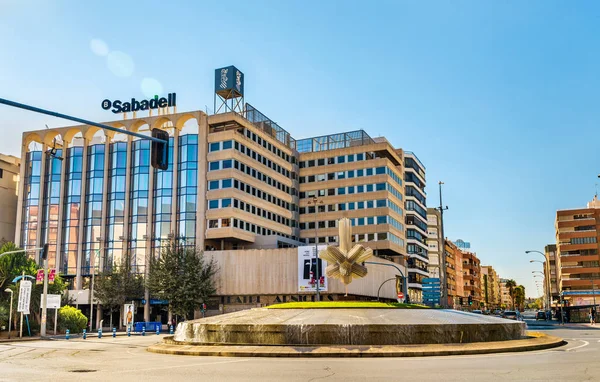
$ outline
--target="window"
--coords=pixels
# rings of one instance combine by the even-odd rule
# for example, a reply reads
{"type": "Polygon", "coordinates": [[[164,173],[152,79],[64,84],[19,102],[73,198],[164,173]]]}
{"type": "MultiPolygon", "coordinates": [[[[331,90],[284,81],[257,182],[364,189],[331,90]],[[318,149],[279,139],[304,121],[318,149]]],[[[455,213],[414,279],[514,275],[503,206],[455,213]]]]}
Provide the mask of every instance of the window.
{"type": "Polygon", "coordinates": [[[230,149],[232,148],[232,141],[230,140],[228,141],[224,141],[223,144],[223,150],[230,149]]]}
{"type": "Polygon", "coordinates": [[[347,161],[350,162],[354,162],[354,154],[351,154],[347,156],[347,161]]]}
{"type": "Polygon", "coordinates": [[[209,167],[209,171],[219,170],[219,161],[215,161],[217,162],[210,162],[209,167]]]}
{"type": "Polygon", "coordinates": [[[378,175],[385,174],[386,172],[386,168],[384,167],[378,167],[375,172],[377,176],[378,175]]]}
{"type": "Polygon", "coordinates": [[[338,156],[337,158],[337,162],[338,164],[345,163],[345,156],[338,156]]]}
{"type": "Polygon", "coordinates": [[[209,203],[209,209],[215,209],[220,207],[218,207],[219,201],[217,200],[210,200],[209,203]]]}
{"type": "Polygon", "coordinates": [[[209,220],[209,228],[218,228],[218,220],[209,220]]]}
{"type": "Polygon", "coordinates": [[[209,182],[209,190],[214,190],[219,188],[219,182],[218,180],[214,180],[209,182]]]}
{"type": "Polygon", "coordinates": [[[337,195],[345,195],[345,189],[344,187],[340,187],[339,189],[338,187],[337,195]]]}
{"type": "Polygon", "coordinates": [[[225,199],[222,199],[221,203],[221,207],[224,208],[230,207],[231,205],[231,199],[229,198],[225,199]]]}
{"type": "Polygon", "coordinates": [[[228,218],[225,218],[221,219],[221,227],[230,227],[230,219],[228,218]]]}
{"type": "Polygon", "coordinates": [[[232,166],[232,160],[230,159],[226,160],[225,161],[224,159],[222,168],[224,169],[231,168],[232,166]]]}
{"type": "Polygon", "coordinates": [[[220,149],[220,142],[215,142],[210,144],[209,152],[219,151],[220,149]]]}
{"type": "Polygon", "coordinates": [[[232,180],[230,179],[223,179],[222,182],[222,188],[231,188],[232,184],[232,180]]]}

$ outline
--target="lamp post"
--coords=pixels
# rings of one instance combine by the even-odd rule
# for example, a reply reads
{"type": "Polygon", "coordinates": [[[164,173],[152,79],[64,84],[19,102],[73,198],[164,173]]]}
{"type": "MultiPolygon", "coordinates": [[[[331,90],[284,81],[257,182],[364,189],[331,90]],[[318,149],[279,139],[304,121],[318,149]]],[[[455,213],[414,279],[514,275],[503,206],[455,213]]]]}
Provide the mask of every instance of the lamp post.
{"type": "MultiPolygon", "coordinates": [[[[550,309],[551,301],[551,291],[548,287],[548,283],[546,279],[550,277],[549,276],[547,277],[545,273],[539,272],[543,274],[544,281],[543,279],[544,285],[543,291],[544,290],[545,291],[544,296],[544,307],[545,305],[547,309],[550,309]]],[[[530,260],[530,264],[536,262],[542,264],[543,269],[545,269],[546,263],[538,260],[530,260]]]]}
{"type": "Polygon", "coordinates": [[[11,337],[11,323],[12,315],[13,297],[13,292],[11,289],[7,288],[6,287],[5,292],[10,293],[10,302],[9,315],[8,334],[8,339],[12,338],[11,337]]]}
{"type": "Polygon", "coordinates": [[[544,269],[545,269],[547,275],[546,280],[546,284],[548,299],[547,305],[549,309],[551,309],[552,299],[552,294],[551,283],[550,281],[551,277],[550,262],[548,254],[540,251],[534,250],[528,250],[524,252],[527,254],[532,253],[536,253],[542,255],[545,259],[544,269]]]}
{"type": "Polygon", "coordinates": [[[441,255],[441,265],[440,274],[443,278],[443,284],[441,281],[440,285],[442,294],[442,298],[441,305],[444,309],[448,307],[448,291],[446,261],[445,242],[444,229],[443,212],[448,209],[448,206],[443,207],[442,196],[442,186],[445,182],[439,181],[439,189],[440,205],[436,208],[440,213],[440,225],[441,231],[440,236],[441,236],[439,244],[438,244],[441,255]]]}
{"type": "Polygon", "coordinates": [[[323,201],[314,196],[311,201],[308,202],[308,205],[314,205],[315,209],[315,271],[316,287],[316,291],[317,301],[320,301],[320,293],[319,289],[320,281],[319,262],[318,253],[318,244],[319,240],[318,233],[318,228],[319,222],[318,218],[319,206],[323,205],[323,201]]]}
{"type": "Polygon", "coordinates": [[[90,296],[90,333],[93,329],[93,313],[94,305],[93,301],[94,295],[94,283],[95,277],[96,257],[97,259],[99,253],[102,248],[100,248],[94,251],[92,250],[91,249],[90,253],[95,255],[94,257],[90,259],[92,278],[91,277],[90,296]]]}

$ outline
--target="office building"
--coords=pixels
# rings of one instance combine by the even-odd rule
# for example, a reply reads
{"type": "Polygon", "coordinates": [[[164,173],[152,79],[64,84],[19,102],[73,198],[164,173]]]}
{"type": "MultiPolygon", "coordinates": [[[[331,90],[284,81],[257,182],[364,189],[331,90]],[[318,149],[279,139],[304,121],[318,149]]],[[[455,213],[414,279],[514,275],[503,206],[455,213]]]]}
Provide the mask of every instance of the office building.
{"type": "Polygon", "coordinates": [[[20,162],[18,158],[8,155],[0,154],[0,243],[4,241],[14,241],[15,230],[16,226],[15,224],[17,212],[18,197],[19,169],[20,162]]]}
{"type": "MultiPolygon", "coordinates": [[[[225,78],[227,91],[215,90],[215,114],[209,115],[202,111],[180,112],[166,103],[176,99],[174,92],[164,101],[165,107],[121,114],[123,118],[105,123],[112,127],[149,136],[153,128],[169,131],[168,169],[160,170],[150,166],[151,141],[112,131],[105,131],[93,126],[68,126],[23,133],[21,179],[17,215],[16,243],[27,249],[50,243],[49,263],[68,281],[70,289],[82,289],[88,285],[92,269],[105,270],[119,263],[127,250],[133,255],[133,271],[144,274],[149,257],[156,255],[168,241],[175,240],[182,245],[195,246],[216,254],[236,252],[259,256],[260,251],[281,251],[294,247],[316,244],[338,244],[337,218],[348,217],[353,223],[353,240],[372,248],[379,259],[394,262],[408,275],[414,301],[419,301],[420,277],[427,274],[426,219],[424,192],[424,168],[414,154],[406,154],[382,137],[374,138],[360,130],[298,140],[243,99],[243,90],[231,90],[228,84],[237,80],[225,78]],[[406,272],[407,255],[411,260],[412,272],[406,272]],[[411,248],[407,250],[407,235],[411,236],[411,248]]],[[[268,290],[271,297],[262,296],[262,303],[275,296],[276,290],[256,284],[257,290],[268,290]]],[[[238,70],[233,67],[217,70],[226,76],[238,70]]],[[[263,284],[268,278],[282,278],[282,274],[262,275],[263,284]]],[[[105,100],[102,105],[109,107],[117,101],[105,100]]],[[[238,299],[255,305],[257,299],[238,299]]]]}
{"type": "Polygon", "coordinates": [[[428,257],[429,262],[427,267],[430,277],[441,279],[443,272],[440,272],[441,261],[440,257],[441,239],[441,220],[439,211],[434,208],[427,208],[427,223],[428,233],[427,237],[428,257]]]}

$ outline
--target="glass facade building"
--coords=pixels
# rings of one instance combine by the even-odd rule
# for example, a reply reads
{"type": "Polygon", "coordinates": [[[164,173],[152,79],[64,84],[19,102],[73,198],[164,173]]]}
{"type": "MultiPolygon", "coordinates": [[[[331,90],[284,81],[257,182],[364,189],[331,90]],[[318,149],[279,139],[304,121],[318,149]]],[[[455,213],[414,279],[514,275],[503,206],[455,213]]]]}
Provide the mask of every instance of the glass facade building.
{"type": "Polygon", "coordinates": [[[108,136],[100,143],[82,127],[83,138],[74,138],[73,127],[46,130],[34,134],[62,134],[66,146],[56,154],[65,160],[52,159],[44,162],[41,149],[24,152],[24,178],[19,192],[21,205],[19,243],[22,247],[33,248],[45,242],[51,243],[51,267],[56,260],[61,275],[75,279],[74,288],[80,288],[95,266],[109,269],[119,264],[127,251],[132,255],[132,270],[144,274],[149,256],[158,256],[162,247],[170,240],[207,250],[272,249],[319,243],[338,243],[337,219],[350,218],[353,226],[353,240],[371,247],[377,256],[403,264],[413,252],[418,255],[409,265],[417,269],[426,269],[427,251],[419,246],[426,236],[426,212],[423,174],[413,171],[414,163],[405,160],[404,153],[382,138],[372,138],[362,130],[296,141],[283,129],[252,107],[250,117],[229,113],[209,116],[199,111],[126,121],[127,128],[135,130],[146,124],[170,130],[168,167],[165,171],[151,167],[151,142],[147,139],[130,138],[120,142],[108,136]],[[49,193],[42,205],[44,213],[38,211],[42,180],[48,187],[49,193]],[[181,128],[189,120],[195,121],[195,131],[181,128]]]}

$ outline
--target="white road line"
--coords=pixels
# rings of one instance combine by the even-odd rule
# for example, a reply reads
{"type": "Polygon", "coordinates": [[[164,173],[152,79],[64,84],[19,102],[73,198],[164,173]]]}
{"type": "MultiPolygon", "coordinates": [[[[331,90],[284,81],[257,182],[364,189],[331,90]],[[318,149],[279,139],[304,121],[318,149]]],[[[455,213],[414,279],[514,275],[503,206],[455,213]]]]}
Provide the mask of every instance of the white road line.
{"type": "Polygon", "coordinates": [[[589,342],[584,340],[577,340],[583,342],[583,344],[579,346],[572,348],[566,349],[566,351],[570,351],[584,347],[589,345],[589,342]]]}

